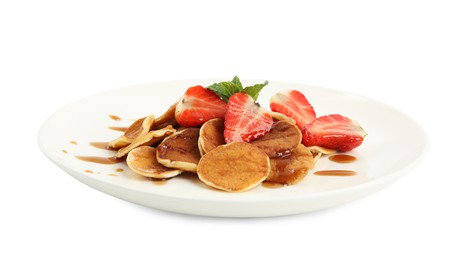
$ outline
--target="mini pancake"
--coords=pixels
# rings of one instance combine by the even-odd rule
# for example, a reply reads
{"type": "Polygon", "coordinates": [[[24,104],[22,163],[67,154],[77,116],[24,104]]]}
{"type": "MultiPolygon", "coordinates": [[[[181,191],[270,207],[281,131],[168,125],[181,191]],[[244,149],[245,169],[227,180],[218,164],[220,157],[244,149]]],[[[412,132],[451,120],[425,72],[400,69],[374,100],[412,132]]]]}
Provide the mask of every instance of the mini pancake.
{"type": "Polygon", "coordinates": [[[185,171],[196,172],[196,168],[199,161],[201,157],[198,146],[199,128],[186,128],[186,129],[179,131],[172,135],[164,139],[161,143],[157,148],[157,161],[167,167],[183,170],[185,171]]]}
{"type": "Polygon", "coordinates": [[[317,161],[323,154],[328,155],[335,154],[337,151],[333,149],[330,149],[319,146],[309,146],[308,149],[310,150],[314,157],[314,161],[317,162],[317,161]]]}
{"type": "Polygon", "coordinates": [[[175,119],[175,111],[177,103],[174,103],[174,104],[170,106],[168,110],[163,114],[157,118],[156,119],[155,121],[152,129],[155,130],[161,129],[169,125],[175,126],[178,124],[177,123],[175,119]]]}
{"type": "Polygon", "coordinates": [[[168,168],[159,163],[156,158],[156,149],[150,146],[140,146],[130,151],[126,159],[127,164],[131,170],[132,170],[136,173],[146,177],[163,179],[166,178],[171,178],[183,172],[181,170],[173,169],[168,168]]]}
{"type": "Polygon", "coordinates": [[[109,141],[108,148],[111,149],[117,149],[128,146],[128,145],[132,143],[132,139],[129,138],[123,135],[116,139],[110,142],[109,141]]]}
{"type": "Polygon", "coordinates": [[[198,145],[201,156],[207,153],[212,150],[218,146],[225,144],[224,135],[223,136],[224,128],[224,120],[217,118],[210,120],[205,123],[201,126],[200,131],[198,142],[198,145]]]}
{"type": "Polygon", "coordinates": [[[239,192],[246,191],[255,187],[267,178],[270,170],[269,157],[262,150],[251,144],[243,142],[236,142],[219,146],[204,155],[199,162],[197,169],[199,179],[208,185],[217,189],[232,192],[239,192]]]}
{"type": "Polygon", "coordinates": [[[109,143],[109,148],[114,148],[116,149],[121,148],[127,146],[132,143],[134,139],[147,134],[150,130],[153,125],[155,120],[154,115],[150,115],[148,116],[137,120],[127,128],[123,135],[109,143]]]}
{"type": "Polygon", "coordinates": [[[266,180],[266,181],[283,184],[292,185],[297,183],[303,179],[307,174],[309,169],[313,168],[315,163],[313,154],[309,150],[308,148],[301,144],[289,155],[284,157],[270,158],[270,171],[269,175],[266,180]]]}
{"type": "Polygon", "coordinates": [[[295,125],[293,125],[284,121],[275,121],[270,131],[260,138],[254,140],[250,143],[256,146],[262,150],[270,157],[277,157],[284,156],[291,153],[301,142],[302,136],[300,129],[295,125]]]}
{"type": "Polygon", "coordinates": [[[278,121],[283,121],[291,124],[296,125],[296,121],[293,119],[281,113],[277,112],[269,111],[271,112],[269,112],[273,119],[273,120],[278,121]]]}
{"type": "Polygon", "coordinates": [[[133,149],[140,146],[149,145],[147,146],[152,145],[157,143],[176,132],[176,131],[171,125],[159,130],[153,130],[142,136],[140,136],[134,139],[131,144],[118,150],[116,157],[119,158],[123,157],[127,154],[133,149]]]}
{"type": "Polygon", "coordinates": [[[314,154],[319,154],[317,153],[328,155],[335,154],[337,151],[333,149],[326,148],[319,146],[309,146],[308,149],[314,154]]]}

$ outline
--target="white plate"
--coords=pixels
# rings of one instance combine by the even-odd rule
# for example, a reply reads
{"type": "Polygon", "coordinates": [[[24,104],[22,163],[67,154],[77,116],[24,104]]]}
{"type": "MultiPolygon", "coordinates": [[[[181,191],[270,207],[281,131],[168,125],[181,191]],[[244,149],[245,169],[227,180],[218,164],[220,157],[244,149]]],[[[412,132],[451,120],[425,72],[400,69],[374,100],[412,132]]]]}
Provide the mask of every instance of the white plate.
{"type": "MultiPolygon", "coordinates": [[[[250,191],[241,193],[228,193],[209,188],[191,176],[176,177],[168,181],[163,185],[159,185],[130,171],[125,163],[109,165],[96,164],[79,160],[75,155],[92,156],[110,156],[115,152],[94,148],[88,143],[110,141],[119,136],[121,132],[110,130],[109,126],[128,126],[136,119],[152,113],[158,115],[162,113],[183,94],[187,87],[199,84],[205,86],[221,81],[221,78],[200,80],[172,81],[124,87],[97,94],[77,101],[59,110],[46,121],[39,132],[39,145],[48,158],[76,179],[96,189],[124,200],[154,208],[182,213],[211,216],[234,217],[252,217],[275,216],[302,213],[331,207],[363,197],[379,190],[396,181],[420,161],[427,147],[427,138],[425,133],[416,122],[406,115],[384,104],[356,95],[335,90],[304,85],[279,82],[271,82],[261,93],[258,100],[262,106],[267,107],[271,95],[283,89],[297,89],[303,92],[315,108],[317,115],[339,113],[359,121],[369,135],[361,146],[349,153],[357,157],[357,161],[349,164],[340,164],[332,162],[325,157],[320,159],[316,166],[303,181],[296,185],[275,189],[266,188],[261,185],[250,191]],[[314,175],[315,170],[343,169],[357,171],[357,175],[349,177],[335,177],[314,175]],[[109,115],[118,115],[122,119],[116,122],[109,115]]],[[[262,82],[264,80],[243,80],[244,85],[262,82]]]]}

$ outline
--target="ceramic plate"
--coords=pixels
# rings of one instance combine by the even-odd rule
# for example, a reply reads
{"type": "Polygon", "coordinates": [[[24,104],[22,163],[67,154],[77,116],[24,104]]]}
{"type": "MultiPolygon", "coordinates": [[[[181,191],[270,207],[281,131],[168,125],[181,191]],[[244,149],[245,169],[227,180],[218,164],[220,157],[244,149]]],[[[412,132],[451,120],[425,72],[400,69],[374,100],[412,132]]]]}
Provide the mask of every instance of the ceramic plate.
{"type": "MultiPolygon", "coordinates": [[[[95,147],[90,143],[111,141],[122,134],[116,127],[127,127],[137,119],[150,114],[160,115],[184,93],[187,87],[199,84],[205,86],[222,80],[216,79],[162,82],[118,88],[81,99],[59,110],[46,121],[39,132],[39,145],[46,156],[58,166],[78,180],[96,189],[124,200],[150,207],[163,210],[189,214],[226,217],[262,217],[294,214],[318,210],[342,204],[371,194],[389,185],[401,177],[420,161],[427,147],[427,137],[419,125],[408,116],[382,103],[354,94],[325,88],[280,82],[270,82],[260,95],[257,101],[264,107],[269,108],[269,98],[278,91],[289,89],[296,89],[302,91],[314,107],[318,115],[338,113],[357,120],[368,134],[363,144],[349,153],[357,158],[356,162],[344,164],[334,162],[323,156],[302,182],[296,185],[273,189],[260,185],[254,189],[241,193],[228,193],[209,188],[190,173],[171,179],[166,182],[155,182],[137,175],[130,170],[125,163],[107,165],[82,161],[75,156],[87,156],[110,157],[114,152],[95,147]],[[320,176],[313,173],[320,170],[340,170],[357,171],[355,176],[320,176]]],[[[244,86],[264,81],[262,80],[243,80],[244,86]]]]}

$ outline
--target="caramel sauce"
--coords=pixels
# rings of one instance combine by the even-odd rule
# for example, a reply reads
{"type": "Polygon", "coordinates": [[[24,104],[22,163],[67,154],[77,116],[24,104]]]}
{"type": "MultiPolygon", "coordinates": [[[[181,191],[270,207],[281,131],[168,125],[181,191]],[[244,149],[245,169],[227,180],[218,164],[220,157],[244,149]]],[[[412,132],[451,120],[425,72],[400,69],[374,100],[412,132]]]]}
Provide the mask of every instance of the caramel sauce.
{"type": "Polygon", "coordinates": [[[349,163],[353,162],[357,160],[357,158],[353,156],[344,154],[337,154],[329,157],[329,161],[330,160],[334,162],[341,163],[349,163]]]}
{"type": "Polygon", "coordinates": [[[151,178],[152,184],[156,185],[160,186],[158,185],[163,185],[167,183],[167,179],[155,179],[151,178]]]}
{"type": "Polygon", "coordinates": [[[119,121],[122,119],[118,116],[114,115],[112,115],[110,114],[109,116],[112,120],[119,121]]]}
{"type": "Polygon", "coordinates": [[[89,170],[85,170],[85,172],[90,174],[95,173],[93,171],[89,170]]]}
{"type": "Polygon", "coordinates": [[[115,131],[125,132],[128,128],[129,127],[121,127],[113,126],[109,126],[108,128],[115,131]]]}
{"type": "Polygon", "coordinates": [[[116,174],[107,174],[107,176],[119,176],[116,174]]]}
{"type": "Polygon", "coordinates": [[[79,144],[75,141],[70,141],[71,144],[75,145],[79,144]]]}
{"type": "Polygon", "coordinates": [[[287,167],[288,166],[291,164],[291,157],[293,156],[286,155],[288,156],[278,157],[275,165],[275,169],[278,174],[279,175],[283,176],[287,176],[291,175],[295,173],[295,170],[287,167]]]}
{"type": "Polygon", "coordinates": [[[273,182],[266,181],[262,183],[262,186],[266,188],[272,188],[270,189],[280,188],[284,187],[284,184],[277,183],[273,182]]]}
{"type": "Polygon", "coordinates": [[[301,144],[294,150],[290,154],[275,158],[270,158],[270,171],[269,175],[265,181],[271,182],[292,185],[300,181],[308,174],[308,170],[313,168],[314,165],[313,158],[309,151],[305,146],[301,144]]]}
{"type": "Polygon", "coordinates": [[[109,147],[109,142],[90,142],[89,144],[94,147],[99,149],[108,150],[116,150],[118,149],[110,148],[109,147]]]}
{"type": "Polygon", "coordinates": [[[66,150],[62,150],[63,153],[67,154],[69,152],[66,150]]]}
{"type": "Polygon", "coordinates": [[[124,172],[124,169],[120,168],[118,168],[114,171],[119,172],[124,172]]]}
{"type": "Polygon", "coordinates": [[[353,176],[357,174],[357,172],[348,170],[322,170],[324,171],[320,171],[314,172],[315,175],[326,176],[353,176]]]}
{"type": "Polygon", "coordinates": [[[200,154],[198,144],[199,133],[200,129],[198,128],[188,128],[170,137],[165,141],[160,144],[157,149],[157,157],[163,159],[167,159],[171,161],[175,161],[191,163],[197,165],[200,159],[200,154]]]}
{"type": "Polygon", "coordinates": [[[284,156],[289,154],[296,148],[300,142],[302,137],[301,132],[297,127],[289,123],[282,121],[277,121],[273,123],[270,131],[260,138],[254,140],[250,143],[256,146],[262,150],[270,157],[279,157],[284,156]]]}
{"type": "Polygon", "coordinates": [[[88,162],[102,164],[113,164],[120,163],[124,161],[124,158],[107,157],[89,156],[75,156],[77,159],[88,162]]]}

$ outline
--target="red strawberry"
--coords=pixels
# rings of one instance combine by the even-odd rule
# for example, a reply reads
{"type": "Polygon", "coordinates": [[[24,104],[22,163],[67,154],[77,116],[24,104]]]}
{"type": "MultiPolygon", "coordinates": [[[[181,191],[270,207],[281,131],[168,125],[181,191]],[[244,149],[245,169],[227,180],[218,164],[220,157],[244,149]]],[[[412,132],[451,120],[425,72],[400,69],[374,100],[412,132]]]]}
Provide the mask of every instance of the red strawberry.
{"type": "Polygon", "coordinates": [[[304,126],[302,130],[303,138],[302,143],[306,146],[321,146],[326,148],[333,149],[343,152],[349,151],[359,146],[363,141],[367,134],[358,123],[344,116],[336,114],[331,114],[331,115],[319,117],[311,123],[304,126]]]}
{"type": "Polygon", "coordinates": [[[298,127],[302,129],[305,125],[310,123],[316,119],[316,114],[313,108],[308,101],[304,95],[300,92],[296,90],[289,90],[287,91],[279,92],[271,97],[270,102],[270,107],[272,111],[281,113],[295,120],[298,127]]]}
{"type": "Polygon", "coordinates": [[[254,139],[258,138],[269,132],[273,123],[273,119],[267,110],[259,106],[252,97],[245,93],[240,92],[232,95],[229,99],[227,105],[227,110],[225,116],[225,126],[224,135],[226,143],[237,142],[249,142],[254,139]]]}
{"type": "Polygon", "coordinates": [[[178,124],[185,127],[191,127],[200,126],[210,119],[217,118],[223,119],[226,111],[226,103],[215,93],[211,90],[198,85],[188,88],[177,104],[175,113],[175,117],[178,124]]]}

